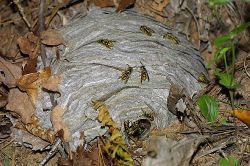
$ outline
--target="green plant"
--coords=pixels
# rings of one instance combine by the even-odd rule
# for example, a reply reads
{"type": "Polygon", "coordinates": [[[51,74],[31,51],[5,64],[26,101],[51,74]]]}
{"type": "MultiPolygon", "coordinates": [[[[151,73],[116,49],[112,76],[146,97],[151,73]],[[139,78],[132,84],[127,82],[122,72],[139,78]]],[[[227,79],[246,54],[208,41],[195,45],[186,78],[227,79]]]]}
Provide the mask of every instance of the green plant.
{"type": "MultiPolygon", "coordinates": [[[[219,84],[229,90],[231,104],[233,111],[234,109],[234,91],[238,86],[238,84],[234,76],[235,70],[235,66],[234,68],[236,57],[236,38],[239,34],[240,33],[249,27],[250,27],[250,22],[247,23],[239,26],[235,28],[229,33],[225,35],[219,37],[215,39],[214,43],[216,47],[216,52],[214,56],[212,62],[211,60],[210,65],[213,64],[216,66],[215,74],[219,81],[219,84]],[[217,63],[221,61],[222,60],[223,62],[225,67],[225,71],[217,66],[217,63]],[[230,57],[232,61],[231,61],[230,65],[228,62],[230,57]]],[[[198,100],[198,105],[204,117],[210,122],[215,122],[218,116],[218,108],[216,100],[210,96],[206,95],[202,95],[198,100]]]]}
{"type": "Polygon", "coordinates": [[[234,0],[209,0],[209,6],[214,7],[212,6],[219,5],[224,5],[229,3],[233,1],[234,0]]]}
{"type": "MultiPolygon", "coordinates": [[[[213,7],[217,5],[225,5],[231,2],[233,2],[233,0],[209,0],[209,6],[213,7]]],[[[250,0],[244,0],[244,1],[249,3],[250,1],[250,0]]]]}
{"type": "Polygon", "coordinates": [[[224,60],[225,71],[217,67],[216,70],[215,74],[219,80],[219,84],[223,86],[229,90],[230,98],[232,107],[234,110],[234,102],[233,104],[234,99],[234,95],[233,91],[238,85],[234,77],[235,67],[234,68],[236,57],[236,39],[239,34],[240,33],[250,27],[250,22],[247,23],[239,26],[235,28],[229,33],[225,35],[219,37],[215,39],[214,43],[216,47],[216,52],[212,61],[212,63],[216,65],[220,60],[224,60]],[[229,66],[228,60],[230,57],[232,61],[230,65],[229,66]]]}
{"type": "Polygon", "coordinates": [[[199,107],[201,111],[203,116],[210,122],[215,122],[218,116],[218,105],[216,101],[212,96],[207,95],[203,95],[201,96],[200,96],[197,102],[199,107]]]}
{"type": "Polygon", "coordinates": [[[239,164],[238,165],[238,160],[235,158],[231,156],[228,157],[224,158],[223,158],[219,160],[219,166],[238,166],[239,164]]]}

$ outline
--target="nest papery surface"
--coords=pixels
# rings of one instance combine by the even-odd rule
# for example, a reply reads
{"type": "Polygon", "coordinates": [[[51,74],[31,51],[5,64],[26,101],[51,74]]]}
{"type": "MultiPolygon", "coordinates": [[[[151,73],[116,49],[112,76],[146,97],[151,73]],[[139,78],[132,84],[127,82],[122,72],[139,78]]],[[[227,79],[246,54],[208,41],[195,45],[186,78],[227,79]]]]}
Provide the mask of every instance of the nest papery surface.
{"type": "MultiPolygon", "coordinates": [[[[99,100],[103,101],[108,107],[112,119],[123,129],[123,122],[127,120],[134,121],[142,117],[142,110],[149,111],[153,111],[155,116],[152,126],[159,128],[167,127],[176,117],[168,111],[167,104],[167,100],[171,84],[175,84],[183,88],[185,94],[190,96],[200,90],[201,86],[197,80],[198,76],[202,74],[207,75],[200,53],[194,48],[190,42],[186,40],[183,34],[160,23],[149,17],[139,14],[134,11],[130,10],[119,13],[115,13],[113,9],[93,9],[86,16],[82,16],[74,20],[67,26],[60,30],[67,44],[63,54],[59,61],[55,61],[52,67],[54,74],[61,75],[63,79],[60,83],[60,96],[57,100],[58,104],[67,111],[63,114],[63,120],[72,134],[71,142],[73,146],[77,145],[77,141],[80,137],[80,132],[83,131],[88,141],[102,133],[106,130],[101,128],[101,124],[96,120],[98,112],[93,109],[92,105],[92,101],[99,100]],[[134,68],[127,83],[119,78],[128,65],[134,68]],[[144,65],[149,76],[149,81],[141,81],[140,66],[144,65]],[[179,39],[179,44],[176,44],[170,40],[164,39],[162,35],[169,32],[179,39]],[[113,46],[111,49],[97,42],[102,39],[107,39],[113,41],[113,46]],[[140,30],[140,26],[146,26],[155,31],[150,37],[140,30]]],[[[42,113],[41,108],[45,104],[38,103],[37,117],[43,118],[42,125],[50,128],[49,114],[42,113]]],[[[40,96],[46,104],[50,97],[40,96]]]]}

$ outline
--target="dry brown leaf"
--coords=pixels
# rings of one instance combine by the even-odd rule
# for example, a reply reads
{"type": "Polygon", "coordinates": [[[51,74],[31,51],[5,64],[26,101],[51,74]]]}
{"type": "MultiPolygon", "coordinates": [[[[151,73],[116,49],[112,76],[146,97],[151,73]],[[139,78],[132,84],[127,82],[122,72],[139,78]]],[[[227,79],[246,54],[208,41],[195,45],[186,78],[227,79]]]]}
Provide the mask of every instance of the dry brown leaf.
{"type": "Polygon", "coordinates": [[[17,85],[22,91],[26,91],[29,95],[31,98],[33,103],[35,103],[38,93],[39,88],[41,88],[42,83],[47,80],[48,80],[51,75],[51,71],[50,68],[46,68],[36,73],[32,73],[24,75],[21,78],[17,80],[17,85]]]}
{"type": "Polygon", "coordinates": [[[0,98],[0,108],[4,107],[7,103],[7,98],[8,100],[7,96],[3,95],[1,95],[0,98]]]}
{"type": "MultiPolygon", "coordinates": [[[[74,165],[79,166],[93,166],[94,162],[94,160],[93,160],[88,157],[88,153],[91,153],[89,152],[84,150],[84,149],[83,145],[81,145],[77,147],[77,151],[73,154],[73,160],[74,165]]],[[[95,162],[96,166],[98,164],[97,162],[98,158],[97,160],[97,156],[96,154],[95,162]]]]}
{"type": "MultiPolygon", "coordinates": [[[[10,24],[11,25],[1,26],[0,31],[0,54],[2,57],[6,57],[12,59],[13,59],[17,56],[18,52],[17,38],[19,37],[19,33],[17,29],[14,25],[10,24]]],[[[2,16],[2,21],[3,21],[4,16],[3,18],[2,16]]],[[[3,2],[2,0],[1,2],[3,2]]],[[[0,22],[2,23],[4,22],[0,22]]]]}
{"type": "Polygon", "coordinates": [[[46,89],[50,91],[57,92],[59,92],[59,88],[58,86],[61,80],[61,77],[59,76],[51,76],[51,77],[44,81],[41,86],[46,89]]]}
{"type": "Polygon", "coordinates": [[[52,46],[56,46],[61,44],[65,44],[64,40],[62,36],[59,32],[59,31],[53,29],[49,29],[47,30],[42,32],[41,35],[41,42],[44,44],[52,46]]]}
{"type": "Polygon", "coordinates": [[[25,129],[30,133],[44,140],[48,141],[52,143],[55,141],[55,137],[54,133],[51,129],[43,128],[40,126],[39,125],[39,120],[34,114],[31,118],[30,123],[24,125],[25,129]]]}
{"type": "MultiPolygon", "coordinates": [[[[135,8],[136,8],[143,13],[150,16],[154,17],[156,20],[165,24],[168,21],[166,17],[171,14],[167,11],[167,14],[162,14],[164,13],[160,10],[164,10],[164,8],[168,5],[169,1],[170,0],[165,0],[158,2],[156,2],[152,0],[137,0],[135,4],[135,8]]],[[[167,10],[163,11],[166,12],[166,11],[167,10]]]]}
{"type": "Polygon", "coordinates": [[[65,142],[69,142],[70,138],[71,138],[71,134],[67,126],[63,121],[63,118],[64,112],[67,110],[57,105],[51,112],[51,116],[50,117],[53,128],[55,132],[57,132],[61,130],[63,130],[64,137],[63,135],[63,137],[65,142]]]}
{"type": "Polygon", "coordinates": [[[191,38],[191,42],[196,46],[194,47],[199,48],[200,36],[198,31],[197,26],[193,18],[189,28],[190,30],[191,38]]]}
{"type": "Polygon", "coordinates": [[[39,38],[32,33],[33,32],[29,32],[23,37],[19,37],[17,40],[17,42],[19,46],[22,53],[25,54],[30,55],[28,56],[32,59],[38,56],[39,52],[39,38]]]}
{"type": "Polygon", "coordinates": [[[89,4],[93,4],[102,8],[107,7],[113,7],[114,5],[114,0],[91,0],[87,3],[89,4]]]}
{"type": "Polygon", "coordinates": [[[248,110],[235,110],[233,111],[229,111],[231,115],[232,114],[233,115],[244,123],[248,125],[249,127],[250,125],[250,111],[248,110]]]}
{"type": "Polygon", "coordinates": [[[135,2],[135,0],[121,0],[118,7],[117,6],[116,12],[122,12],[123,11],[128,7],[134,4],[135,2]]]}
{"type": "Polygon", "coordinates": [[[70,159],[70,157],[67,159],[59,158],[58,162],[58,166],[73,166],[71,165],[78,166],[89,166],[98,165],[98,161],[100,164],[100,159],[98,155],[99,150],[96,145],[96,142],[92,147],[91,149],[86,151],[82,145],[78,146],[76,152],[72,152],[72,159],[70,159]]]}
{"type": "Polygon", "coordinates": [[[162,0],[160,1],[156,2],[158,1],[153,1],[151,7],[153,9],[157,11],[162,12],[167,5],[169,4],[169,0],[162,0]]]}
{"type": "Polygon", "coordinates": [[[25,65],[24,63],[23,75],[26,74],[32,73],[36,73],[37,72],[36,68],[37,62],[37,57],[33,59],[29,59],[25,62],[24,60],[25,65]]]}
{"type": "Polygon", "coordinates": [[[9,87],[9,88],[17,86],[16,85],[16,79],[19,79],[20,78],[22,74],[21,67],[18,66],[9,62],[4,60],[4,59],[0,57],[0,82],[4,83],[5,85],[9,87]]]}
{"type": "Polygon", "coordinates": [[[20,115],[22,122],[26,123],[24,124],[31,123],[31,118],[35,111],[35,108],[29,96],[25,93],[20,91],[19,89],[15,88],[13,89],[11,89],[8,96],[8,103],[6,107],[6,109],[16,113],[19,115],[20,115]]]}

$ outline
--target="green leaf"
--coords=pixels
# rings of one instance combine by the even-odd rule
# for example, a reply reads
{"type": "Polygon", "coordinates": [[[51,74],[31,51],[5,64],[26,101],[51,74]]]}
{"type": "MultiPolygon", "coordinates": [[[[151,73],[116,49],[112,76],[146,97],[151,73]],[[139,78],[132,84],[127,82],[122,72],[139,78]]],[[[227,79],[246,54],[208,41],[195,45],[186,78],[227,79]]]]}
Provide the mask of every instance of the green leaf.
{"type": "Polygon", "coordinates": [[[199,97],[198,101],[198,105],[201,111],[203,116],[210,122],[215,122],[218,116],[218,105],[216,101],[212,96],[207,95],[203,95],[199,97]]]}
{"type": "Polygon", "coordinates": [[[220,62],[221,58],[224,58],[224,55],[233,48],[229,47],[224,47],[226,48],[221,48],[217,49],[217,50],[214,55],[212,60],[208,63],[208,67],[211,67],[212,64],[214,64],[218,63],[219,60],[220,62]]]}
{"type": "Polygon", "coordinates": [[[238,165],[238,160],[236,158],[229,156],[230,157],[220,159],[219,162],[219,166],[238,166],[239,164],[238,165]]]}
{"type": "Polygon", "coordinates": [[[229,3],[233,1],[234,0],[209,0],[209,5],[211,6],[220,5],[224,5],[229,3]]]}
{"type": "Polygon", "coordinates": [[[222,71],[223,70],[219,68],[215,68],[215,74],[218,78],[219,77],[222,71]]]}
{"type": "Polygon", "coordinates": [[[233,89],[237,88],[238,85],[233,75],[228,73],[218,73],[217,76],[218,76],[220,80],[219,79],[219,84],[223,85],[224,86],[228,89],[233,89]]]}
{"type": "Polygon", "coordinates": [[[250,22],[249,22],[247,23],[246,23],[235,28],[230,32],[230,36],[232,40],[235,36],[236,36],[241,32],[245,30],[249,27],[250,27],[250,22]]]}
{"type": "Polygon", "coordinates": [[[226,48],[221,48],[218,50],[217,50],[215,55],[214,58],[215,63],[216,63],[222,58],[223,58],[226,53],[230,50],[231,50],[231,47],[224,47],[226,48]]]}
{"type": "Polygon", "coordinates": [[[3,166],[10,166],[10,160],[8,156],[6,154],[3,161],[3,166]]]}
{"type": "Polygon", "coordinates": [[[218,49],[220,47],[227,42],[229,42],[231,40],[231,36],[229,33],[228,35],[224,35],[216,38],[214,42],[214,44],[218,49]]]}
{"type": "Polygon", "coordinates": [[[222,45],[230,41],[235,38],[238,34],[245,30],[249,27],[250,27],[250,22],[248,22],[233,29],[229,34],[218,37],[215,39],[214,43],[217,48],[221,47],[222,45]]]}

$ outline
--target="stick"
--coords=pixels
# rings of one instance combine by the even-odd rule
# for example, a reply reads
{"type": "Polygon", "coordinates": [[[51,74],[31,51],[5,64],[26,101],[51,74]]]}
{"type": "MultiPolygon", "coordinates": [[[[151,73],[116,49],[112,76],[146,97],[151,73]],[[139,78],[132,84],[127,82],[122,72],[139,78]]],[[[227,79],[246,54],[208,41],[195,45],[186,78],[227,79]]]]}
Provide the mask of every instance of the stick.
{"type": "Polygon", "coordinates": [[[55,153],[57,149],[57,148],[60,144],[61,143],[61,139],[58,138],[57,140],[47,155],[40,163],[39,166],[44,166],[55,153]]]}

